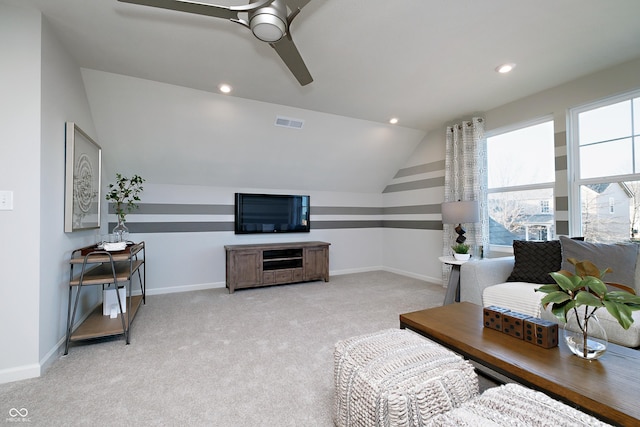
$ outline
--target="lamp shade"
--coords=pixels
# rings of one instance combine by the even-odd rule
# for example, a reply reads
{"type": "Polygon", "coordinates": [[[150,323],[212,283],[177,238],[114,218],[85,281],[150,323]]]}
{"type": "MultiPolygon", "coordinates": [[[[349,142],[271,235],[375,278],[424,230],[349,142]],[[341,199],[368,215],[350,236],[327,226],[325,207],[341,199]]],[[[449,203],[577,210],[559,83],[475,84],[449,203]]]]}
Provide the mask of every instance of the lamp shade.
{"type": "Polygon", "coordinates": [[[474,223],[479,222],[479,205],[477,201],[457,201],[453,202],[445,202],[441,204],[442,222],[445,224],[451,224],[474,223]]]}

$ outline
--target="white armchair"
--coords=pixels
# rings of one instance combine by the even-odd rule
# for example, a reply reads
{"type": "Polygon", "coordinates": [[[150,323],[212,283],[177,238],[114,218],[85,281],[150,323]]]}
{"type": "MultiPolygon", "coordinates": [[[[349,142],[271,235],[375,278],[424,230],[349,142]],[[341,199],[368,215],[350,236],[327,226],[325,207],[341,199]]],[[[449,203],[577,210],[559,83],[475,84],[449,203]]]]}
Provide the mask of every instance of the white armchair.
{"type": "Polygon", "coordinates": [[[514,263],[514,256],[508,257],[480,259],[467,262],[461,266],[461,282],[460,297],[461,301],[467,301],[478,305],[483,306],[483,293],[484,289],[490,286],[506,282],[513,269],[514,263]]]}

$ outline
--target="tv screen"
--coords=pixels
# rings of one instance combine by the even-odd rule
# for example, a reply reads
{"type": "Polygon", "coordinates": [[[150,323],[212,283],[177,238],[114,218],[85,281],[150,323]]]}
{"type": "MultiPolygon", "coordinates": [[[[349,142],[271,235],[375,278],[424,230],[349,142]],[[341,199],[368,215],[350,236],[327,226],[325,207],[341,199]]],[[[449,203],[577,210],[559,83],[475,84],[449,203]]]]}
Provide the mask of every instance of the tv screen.
{"type": "Polygon", "coordinates": [[[267,233],[310,232],[310,195],[277,195],[257,194],[235,193],[235,234],[267,233]]]}

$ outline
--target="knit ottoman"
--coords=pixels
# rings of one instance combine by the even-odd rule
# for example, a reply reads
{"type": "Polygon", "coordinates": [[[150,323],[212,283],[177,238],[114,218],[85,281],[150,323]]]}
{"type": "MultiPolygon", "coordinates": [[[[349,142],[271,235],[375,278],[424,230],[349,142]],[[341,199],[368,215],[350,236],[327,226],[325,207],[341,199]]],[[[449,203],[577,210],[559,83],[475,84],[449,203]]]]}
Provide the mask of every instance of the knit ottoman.
{"type": "Polygon", "coordinates": [[[454,409],[478,394],[478,379],[472,365],[461,357],[436,343],[408,330],[389,329],[336,342],[334,354],[334,378],[335,390],[333,422],[338,426],[421,426],[435,415],[454,409]]]}
{"type": "Polygon", "coordinates": [[[450,412],[437,415],[425,424],[431,427],[497,427],[501,426],[518,427],[551,426],[576,427],[601,427],[609,425],[589,415],[551,398],[540,392],[529,389],[517,384],[509,384],[488,389],[481,395],[465,403],[460,407],[450,412]]]}

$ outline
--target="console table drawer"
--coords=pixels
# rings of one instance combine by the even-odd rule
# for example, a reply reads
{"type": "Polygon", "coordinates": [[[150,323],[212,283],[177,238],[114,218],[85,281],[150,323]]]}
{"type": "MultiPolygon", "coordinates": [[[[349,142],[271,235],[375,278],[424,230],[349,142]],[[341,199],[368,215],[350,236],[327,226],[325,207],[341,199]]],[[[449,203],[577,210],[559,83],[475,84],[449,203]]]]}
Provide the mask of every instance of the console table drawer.
{"type": "Polygon", "coordinates": [[[275,271],[266,271],[264,272],[263,273],[263,278],[262,282],[264,285],[275,284],[276,282],[276,276],[275,271]]]}

